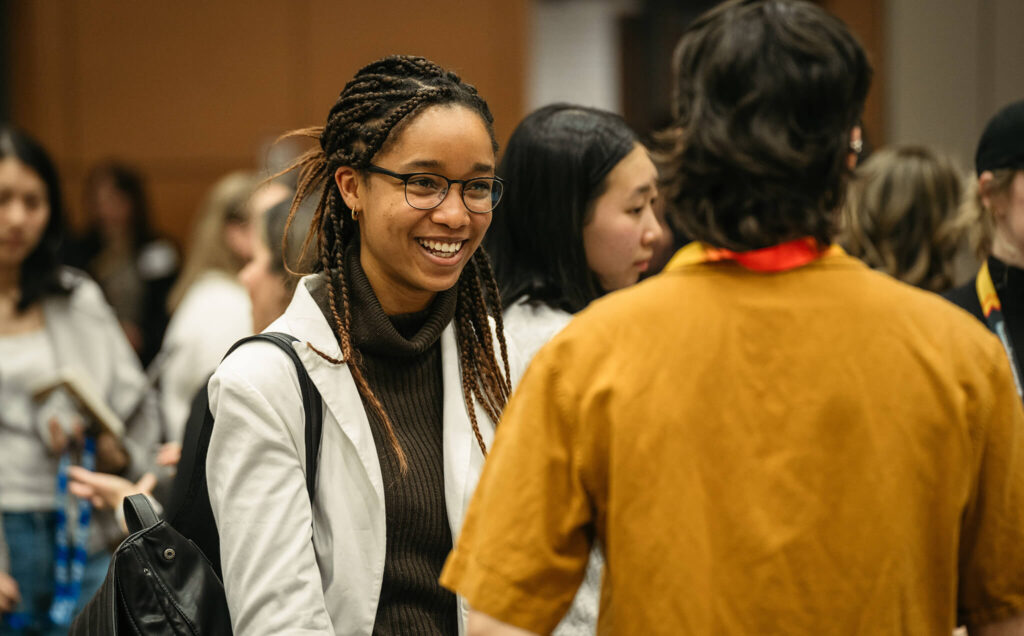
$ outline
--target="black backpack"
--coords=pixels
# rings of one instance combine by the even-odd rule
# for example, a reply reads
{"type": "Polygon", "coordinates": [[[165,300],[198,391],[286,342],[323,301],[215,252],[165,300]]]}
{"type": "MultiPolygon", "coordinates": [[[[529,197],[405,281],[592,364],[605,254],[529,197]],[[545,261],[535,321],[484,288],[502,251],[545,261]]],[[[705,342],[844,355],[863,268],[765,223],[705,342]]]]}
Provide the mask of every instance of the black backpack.
{"type": "MultiPolygon", "coordinates": [[[[193,400],[166,520],[159,520],[145,495],[135,495],[124,500],[125,517],[130,534],[116,550],[101,588],[76,618],[69,632],[70,636],[117,636],[127,634],[161,636],[170,634],[190,636],[231,634],[230,620],[222,583],[218,535],[207,490],[206,459],[214,422],[204,385],[193,400]]],[[[292,346],[296,339],[288,334],[271,332],[244,338],[233,345],[226,356],[243,344],[256,340],[269,342],[279,347],[293,360],[298,376],[305,417],[306,482],[311,502],[314,497],[323,416],[322,399],[292,346]]]]}

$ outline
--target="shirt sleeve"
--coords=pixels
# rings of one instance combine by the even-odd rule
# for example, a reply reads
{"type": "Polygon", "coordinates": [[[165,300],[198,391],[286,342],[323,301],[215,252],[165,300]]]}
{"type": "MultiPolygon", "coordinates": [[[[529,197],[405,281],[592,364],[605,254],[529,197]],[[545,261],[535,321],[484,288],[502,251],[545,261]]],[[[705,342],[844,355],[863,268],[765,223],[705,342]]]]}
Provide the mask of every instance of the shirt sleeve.
{"type": "Polygon", "coordinates": [[[992,392],[981,396],[991,406],[978,409],[981,417],[977,430],[984,431],[979,443],[978,470],[974,489],[967,504],[963,518],[959,559],[960,579],[958,605],[959,624],[980,625],[1002,620],[1024,613],[1024,486],[1024,413],[1005,357],[1000,350],[987,390],[992,392]]]}
{"type": "Polygon", "coordinates": [[[563,385],[556,362],[570,363],[549,346],[536,357],[507,406],[457,544],[442,573],[441,584],[464,596],[473,608],[516,627],[547,634],[555,627],[571,603],[585,571],[593,539],[594,512],[582,472],[583,459],[569,391],[563,385]]]}
{"type": "Polygon", "coordinates": [[[251,343],[229,356],[212,378],[209,388],[211,411],[215,419],[207,457],[207,479],[211,505],[218,528],[224,583],[234,633],[245,636],[335,634],[323,595],[323,586],[312,542],[312,512],[299,451],[294,435],[304,433],[304,423],[297,381],[286,380],[296,374],[289,361],[270,344],[251,343]]]}

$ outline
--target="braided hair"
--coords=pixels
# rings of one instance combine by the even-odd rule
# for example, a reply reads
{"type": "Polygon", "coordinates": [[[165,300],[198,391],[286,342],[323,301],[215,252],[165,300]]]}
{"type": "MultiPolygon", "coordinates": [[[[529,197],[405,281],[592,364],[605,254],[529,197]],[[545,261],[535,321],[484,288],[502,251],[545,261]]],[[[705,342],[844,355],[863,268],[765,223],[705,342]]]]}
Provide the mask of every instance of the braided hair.
{"type": "MultiPolygon", "coordinates": [[[[480,114],[497,152],[492,113],[474,87],[465,83],[456,75],[421,57],[389,56],[365,66],[346,84],[328,115],[326,126],[296,130],[288,135],[314,138],[319,142],[288,170],[299,170],[299,181],[289,218],[289,225],[303,200],[319,195],[319,202],[302,251],[315,247],[320,259],[314,270],[325,273],[331,325],[340,345],[343,359],[336,359],[313,349],[332,364],[348,364],[358,390],[381,425],[404,473],[408,463],[394,431],[393,423],[365,378],[359,351],[353,347],[350,335],[350,290],[344,267],[345,254],[358,230],[332,176],[341,165],[364,171],[375,155],[395,140],[417,112],[428,106],[459,104],[480,114]]],[[[503,327],[500,297],[489,259],[483,249],[478,249],[464,268],[457,283],[455,320],[463,393],[472,428],[481,452],[487,452],[475,413],[474,399],[492,421],[496,425],[511,392],[507,347],[503,327]],[[496,324],[492,336],[491,320],[496,324]]]]}

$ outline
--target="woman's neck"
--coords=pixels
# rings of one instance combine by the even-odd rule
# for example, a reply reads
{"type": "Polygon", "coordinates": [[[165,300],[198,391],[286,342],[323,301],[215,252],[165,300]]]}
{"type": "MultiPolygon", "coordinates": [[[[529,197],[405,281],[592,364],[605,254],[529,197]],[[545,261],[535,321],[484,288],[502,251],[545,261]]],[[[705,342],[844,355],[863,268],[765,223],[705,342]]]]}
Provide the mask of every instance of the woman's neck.
{"type": "Polygon", "coordinates": [[[18,294],[20,278],[20,267],[16,267],[4,268],[0,267],[0,297],[17,296],[18,294]]]}
{"type": "Polygon", "coordinates": [[[1001,232],[997,231],[993,240],[992,255],[1004,263],[1011,266],[1024,269],[1024,250],[1013,241],[1008,238],[1001,232]]]}

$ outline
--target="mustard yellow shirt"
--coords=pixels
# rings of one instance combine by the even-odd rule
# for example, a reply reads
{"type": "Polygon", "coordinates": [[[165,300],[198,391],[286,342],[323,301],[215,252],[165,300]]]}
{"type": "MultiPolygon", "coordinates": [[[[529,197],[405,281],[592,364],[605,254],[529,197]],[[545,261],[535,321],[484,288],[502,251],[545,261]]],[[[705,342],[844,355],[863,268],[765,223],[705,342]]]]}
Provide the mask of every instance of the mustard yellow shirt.
{"type": "Polygon", "coordinates": [[[594,303],[538,354],[506,410],[460,537],[442,575],[442,583],[464,595],[473,607],[508,623],[541,633],[554,627],[572,599],[594,540],[601,542],[607,557],[599,623],[600,634],[949,634],[956,621],[982,623],[1024,613],[1024,417],[1001,346],[974,318],[941,298],[894,281],[841,253],[831,253],[808,266],[778,274],[757,274],[728,263],[685,266],[594,303]]]}

